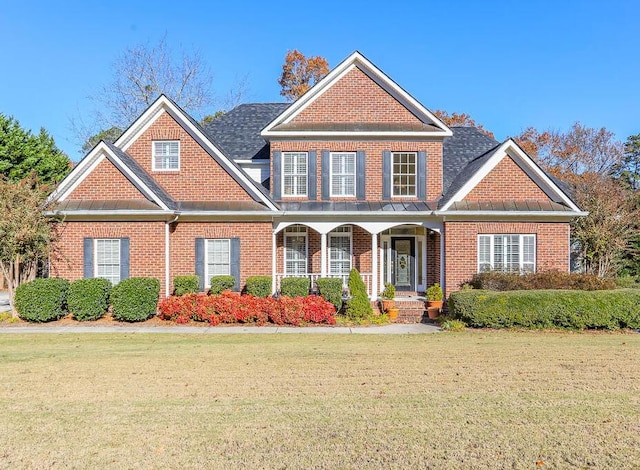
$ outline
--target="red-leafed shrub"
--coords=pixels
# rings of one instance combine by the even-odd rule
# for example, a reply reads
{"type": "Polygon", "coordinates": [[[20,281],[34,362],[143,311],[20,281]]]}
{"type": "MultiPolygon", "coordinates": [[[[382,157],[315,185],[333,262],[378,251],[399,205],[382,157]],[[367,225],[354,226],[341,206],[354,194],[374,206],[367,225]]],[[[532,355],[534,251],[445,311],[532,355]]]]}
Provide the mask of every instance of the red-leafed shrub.
{"type": "Polygon", "coordinates": [[[168,297],[159,303],[159,315],[161,319],[174,321],[178,323],[186,323],[190,321],[208,321],[212,326],[221,323],[255,323],[260,325],[270,322],[279,325],[291,325],[298,326],[304,323],[316,323],[335,324],[335,307],[320,296],[297,297],[293,298],[283,296],[276,300],[271,297],[262,298],[249,295],[240,295],[227,291],[219,295],[208,296],[202,293],[168,297]]]}

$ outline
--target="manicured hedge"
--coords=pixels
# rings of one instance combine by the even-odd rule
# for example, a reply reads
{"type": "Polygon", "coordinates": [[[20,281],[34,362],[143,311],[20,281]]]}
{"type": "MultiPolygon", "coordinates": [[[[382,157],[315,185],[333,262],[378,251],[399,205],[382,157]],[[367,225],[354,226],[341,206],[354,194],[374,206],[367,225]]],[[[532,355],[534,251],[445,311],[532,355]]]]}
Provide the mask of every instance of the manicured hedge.
{"type": "Polygon", "coordinates": [[[345,313],[349,319],[356,320],[367,318],[373,314],[373,310],[368,296],[366,291],[366,287],[357,269],[352,269],[349,274],[348,283],[350,298],[347,302],[345,313]]]}
{"type": "Polygon", "coordinates": [[[305,297],[309,295],[310,287],[310,279],[306,277],[286,277],[281,280],[281,284],[280,291],[281,295],[289,297],[305,297]]]}
{"type": "Polygon", "coordinates": [[[271,295],[272,285],[272,278],[269,276],[252,276],[247,278],[246,283],[246,293],[254,296],[263,298],[267,297],[271,295]]]}
{"type": "Polygon", "coordinates": [[[69,288],[69,283],[67,280],[58,278],[47,278],[45,279],[38,279],[22,284],[16,289],[14,302],[19,315],[22,319],[33,322],[46,322],[56,320],[64,316],[67,312],[67,299],[69,288]]]}
{"type": "Polygon", "coordinates": [[[123,280],[115,286],[113,288],[110,295],[113,317],[117,320],[131,322],[146,320],[155,314],[157,309],[160,286],[158,279],[137,277],[123,280]]]}
{"type": "Polygon", "coordinates": [[[196,275],[184,275],[182,276],[176,276],[173,281],[174,287],[174,295],[180,296],[191,293],[197,293],[200,289],[200,277],[196,275]]]}
{"type": "Polygon", "coordinates": [[[558,289],[577,290],[606,290],[615,289],[616,285],[614,280],[601,278],[590,274],[572,273],[568,273],[556,271],[545,271],[521,275],[516,273],[503,273],[494,271],[483,273],[475,274],[469,283],[474,289],[499,291],[522,290],[558,289]]]}
{"type": "Polygon", "coordinates": [[[340,311],[342,304],[342,299],[343,283],[341,278],[318,278],[316,282],[318,287],[319,293],[324,299],[332,303],[335,307],[336,311],[340,311]]]}
{"type": "Polygon", "coordinates": [[[213,276],[210,281],[210,286],[209,295],[218,295],[225,291],[230,291],[234,289],[235,283],[235,277],[228,275],[220,275],[216,276],[213,276]]]}
{"type": "Polygon", "coordinates": [[[109,304],[109,296],[111,289],[111,281],[101,278],[89,278],[74,281],[69,287],[68,304],[69,312],[72,313],[74,318],[79,321],[96,320],[100,318],[106,314],[109,304]]]}
{"type": "Polygon", "coordinates": [[[469,326],[497,328],[512,327],[537,328],[611,329],[626,328],[640,328],[640,291],[632,289],[620,289],[616,290],[594,291],[545,290],[535,291],[520,291],[498,292],[482,290],[465,290],[452,293],[449,298],[449,310],[452,316],[463,321],[469,326]]]}

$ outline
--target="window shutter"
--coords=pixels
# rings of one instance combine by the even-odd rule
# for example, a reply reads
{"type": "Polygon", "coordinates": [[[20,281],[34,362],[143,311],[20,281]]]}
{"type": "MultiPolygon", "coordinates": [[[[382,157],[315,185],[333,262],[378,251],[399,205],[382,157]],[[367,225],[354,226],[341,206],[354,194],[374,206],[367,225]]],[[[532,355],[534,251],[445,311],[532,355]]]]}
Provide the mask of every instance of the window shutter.
{"type": "Polygon", "coordinates": [[[426,151],[419,151],[417,157],[418,155],[417,166],[417,195],[418,199],[426,200],[427,196],[426,191],[426,151]]]}
{"type": "Polygon", "coordinates": [[[204,291],[205,287],[205,245],[204,247],[205,239],[203,238],[195,238],[195,273],[198,277],[199,275],[200,283],[199,287],[200,291],[204,291]]]}
{"type": "Polygon", "coordinates": [[[308,187],[307,192],[309,200],[317,200],[317,151],[308,151],[308,187]]]}
{"type": "Polygon", "coordinates": [[[273,151],[273,173],[271,183],[273,190],[273,196],[275,200],[281,200],[281,186],[282,170],[281,166],[282,162],[282,155],[280,151],[273,151]]]}
{"type": "Polygon", "coordinates": [[[130,238],[120,238],[120,280],[124,280],[130,277],[130,238]]]}
{"type": "Polygon", "coordinates": [[[234,276],[235,280],[234,291],[240,291],[240,238],[232,238],[230,241],[230,275],[234,276]]]}
{"type": "Polygon", "coordinates": [[[390,194],[391,196],[391,152],[386,149],[383,153],[383,181],[382,196],[383,200],[387,200],[391,199],[390,194]]]}
{"type": "Polygon", "coordinates": [[[330,152],[324,149],[321,154],[321,164],[322,168],[321,170],[322,192],[322,196],[321,194],[323,200],[330,200],[330,152]]]}
{"type": "Polygon", "coordinates": [[[83,242],[84,244],[84,278],[94,278],[94,254],[93,252],[94,242],[93,238],[84,238],[83,242]]]}
{"type": "Polygon", "coordinates": [[[357,151],[356,156],[356,196],[358,200],[364,200],[366,194],[365,163],[365,151],[357,151]]]}

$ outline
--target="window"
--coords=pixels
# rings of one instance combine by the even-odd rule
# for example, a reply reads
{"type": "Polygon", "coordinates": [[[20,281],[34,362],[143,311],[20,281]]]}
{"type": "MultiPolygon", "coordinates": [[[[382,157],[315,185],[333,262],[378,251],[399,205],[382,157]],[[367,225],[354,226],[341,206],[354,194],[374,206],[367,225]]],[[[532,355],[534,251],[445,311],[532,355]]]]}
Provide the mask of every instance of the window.
{"type": "Polygon", "coordinates": [[[329,233],[329,238],[328,242],[329,248],[329,273],[332,275],[348,276],[351,269],[351,255],[352,247],[351,226],[341,226],[329,233]]]}
{"type": "Polygon", "coordinates": [[[307,196],[307,152],[283,152],[283,194],[286,196],[307,196]]]}
{"type": "Polygon", "coordinates": [[[356,154],[353,152],[335,152],[331,154],[330,162],[331,166],[330,176],[331,174],[331,196],[355,196],[355,162],[356,154]]]}
{"type": "Polygon", "coordinates": [[[153,171],[177,171],[180,167],[180,150],[179,141],[153,141],[153,171]]]}
{"type": "Polygon", "coordinates": [[[503,234],[505,235],[478,235],[478,272],[484,272],[493,271],[522,273],[535,271],[535,266],[536,246],[535,235],[503,234]]]}
{"type": "Polygon", "coordinates": [[[95,239],[95,271],[94,276],[97,277],[107,279],[114,285],[120,282],[121,268],[120,264],[121,256],[121,239],[95,239]]]}
{"type": "Polygon", "coordinates": [[[230,275],[230,239],[206,239],[206,269],[205,278],[207,281],[207,286],[210,282],[211,277],[219,275],[230,275]]]}
{"type": "Polygon", "coordinates": [[[416,196],[416,153],[398,152],[392,154],[392,196],[416,196]]]}
{"type": "Polygon", "coordinates": [[[307,231],[305,226],[296,225],[286,228],[284,235],[285,255],[284,259],[285,265],[285,274],[290,275],[307,275],[307,231]]]}

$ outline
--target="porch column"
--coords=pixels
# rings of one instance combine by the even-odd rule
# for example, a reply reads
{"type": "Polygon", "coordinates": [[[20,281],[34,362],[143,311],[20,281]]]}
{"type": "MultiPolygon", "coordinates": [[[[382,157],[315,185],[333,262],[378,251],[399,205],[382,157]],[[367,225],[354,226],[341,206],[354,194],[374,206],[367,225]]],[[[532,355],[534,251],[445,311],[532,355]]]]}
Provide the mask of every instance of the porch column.
{"type": "Polygon", "coordinates": [[[272,230],[272,286],[272,294],[276,294],[276,259],[277,253],[276,238],[276,234],[275,230],[272,230]]]}
{"type": "Polygon", "coordinates": [[[370,300],[376,300],[378,295],[379,288],[378,281],[378,259],[379,255],[378,250],[378,246],[377,233],[372,233],[372,274],[370,300]]]}
{"type": "Polygon", "coordinates": [[[327,235],[324,231],[321,234],[321,277],[327,277],[327,235]]]}

